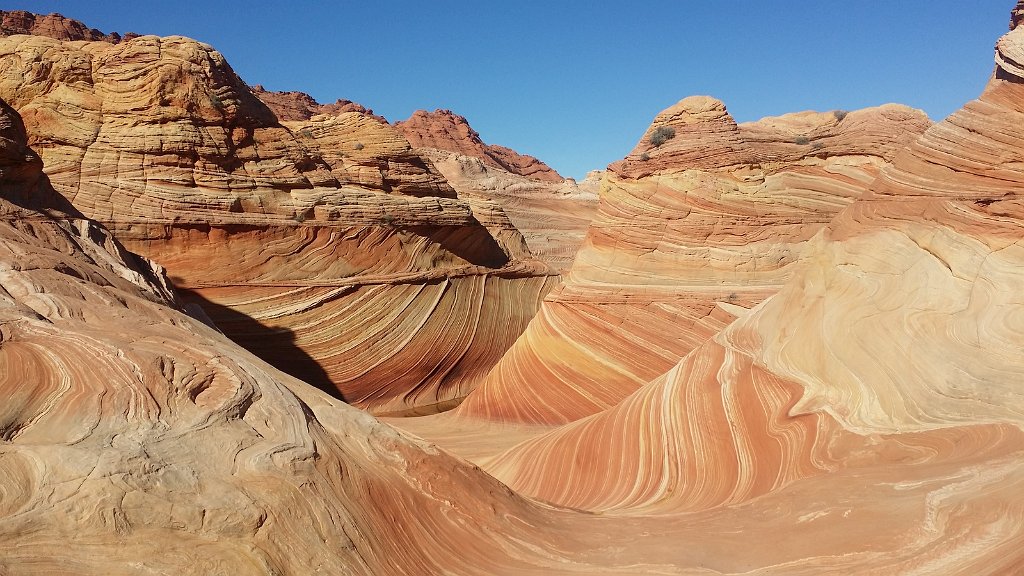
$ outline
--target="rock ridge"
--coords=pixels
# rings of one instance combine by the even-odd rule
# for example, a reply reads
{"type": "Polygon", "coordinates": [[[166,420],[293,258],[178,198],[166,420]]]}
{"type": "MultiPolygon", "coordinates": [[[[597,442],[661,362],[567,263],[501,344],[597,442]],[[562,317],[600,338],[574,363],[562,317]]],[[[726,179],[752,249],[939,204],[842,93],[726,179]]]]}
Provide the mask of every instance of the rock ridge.
{"type": "Polygon", "coordinates": [[[418,110],[407,120],[396,122],[395,126],[410,142],[414,147],[439,149],[479,158],[488,165],[505,170],[511,173],[537,180],[551,182],[561,182],[564,178],[537,158],[520,154],[507,147],[485,144],[465,118],[449,110],[439,109],[432,112],[418,110]]]}

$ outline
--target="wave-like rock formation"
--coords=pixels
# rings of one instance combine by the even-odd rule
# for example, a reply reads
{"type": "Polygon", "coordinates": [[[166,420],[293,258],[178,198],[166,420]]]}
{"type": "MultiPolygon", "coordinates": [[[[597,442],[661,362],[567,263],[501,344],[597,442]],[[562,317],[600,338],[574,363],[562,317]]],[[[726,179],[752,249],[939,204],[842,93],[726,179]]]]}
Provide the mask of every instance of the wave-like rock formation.
{"type": "MultiPolygon", "coordinates": [[[[373,284],[426,286],[463,281],[486,301],[486,278],[538,281],[533,263],[518,255],[525,245],[496,205],[431,190],[432,163],[399,178],[372,167],[391,158],[389,128],[359,112],[265,125],[238,103],[231,123],[203,123],[194,140],[171,139],[147,122],[148,112],[128,109],[102,122],[88,146],[31,133],[54,122],[86,127],[107,108],[46,105],[55,90],[68,102],[87,102],[99,68],[73,82],[14,82],[15,77],[50,74],[46,66],[23,66],[28,54],[53,55],[66,47],[58,41],[0,58],[0,90],[14,92],[31,122],[0,102],[0,574],[44,574],[657,574],[743,575],[894,574],[1006,575],[1024,573],[1024,122],[1024,27],[1015,27],[996,44],[996,70],[980,97],[935,126],[911,109],[889,106],[844,114],[803,113],[736,125],[716,100],[692,97],[665,112],[634,152],[604,175],[601,211],[566,282],[485,382],[455,411],[422,418],[394,419],[475,458],[483,471],[273,368],[185,309],[160,267],[128,251],[101,225],[67,212],[66,197],[101,215],[131,244],[148,248],[190,276],[178,281],[196,291],[226,289],[231,267],[245,272],[251,312],[318,322],[312,307],[348,299],[374,300],[373,284]],[[201,146],[187,166],[180,147],[201,144],[219,125],[253,130],[224,158],[245,159],[236,169],[210,168],[222,184],[210,198],[237,198],[216,209],[182,176],[210,158],[201,146]],[[145,154],[111,146],[105,157],[124,174],[140,173],[132,154],[142,154],[145,179],[106,179],[106,197],[74,166],[107,166],[69,161],[135,119],[132,129],[153,135],[145,154]],[[271,152],[292,146],[307,150],[311,163],[286,164],[271,152]],[[135,198],[142,216],[159,206],[166,219],[138,218],[123,198],[135,198]],[[371,151],[350,161],[344,152],[355,137],[371,151]],[[175,260],[183,253],[202,258],[203,274],[175,260]],[[239,235],[253,234],[265,249],[249,251],[239,235]],[[577,358],[555,375],[550,358],[577,358]],[[364,248],[399,245],[385,259],[364,248]],[[52,159],[72,168],[65,172],[41,164],[52,159]],[[274,141],[260,130],[297,136],[274,141]]],[[[422,330],[437,350],[447,346],[432,327],[404,332],[396,324],[357,346],[372,347],[422,330]]],[[[409,366],[400,358],[382,366],[381,378],[409,366]]],[[[366,309],[388,317],[384,296],[366,309]]],[[[52,70],[84,70],[57,58],[52,70]]]]}
{"type": "Polygon", "coordinates": [[[459,414],[492,421],[559,425],[605,410],[664,372],[747,309],[777,291],[790,276],[804,246],[837,212],[864,194],[881,167],[893,157],[900,146],[925,130],[929,123],[924,114],[895,104],[847,113],[799,113],[742,125],[735,123],[719,100],[692,96],[659,115],[650,132],[671,125],[676,135],[654,152],[646,137],[625,162],[613,165],[602,181],[600,210],[563,286],[550,293],[536,318],[473,395],[458,410],[459,414]],[[797,139],[809,134],[813,143],[797,139]]]}
{"type": "Polygon", "coordinates": [[[518,491],[556,504],[602,512],[608,517],[676,517],[709,532],[701,544],[714,549],[724,527],[751,538],[750,527],[776,531],[767,543],[742,548],[743,568],[715,559],[709,573],[812,574],[827,572],[905,574],[1016,574],[1024,568],[1024,388],[1024,299],[1024,246],[1024,71],[1016,67],[1024,40],[1024,28],[1017,28],[997,43],[997,70],[981,96],[895,153],[867,190],[809,238],[782,287],[749,310],[729,307],[738,318],[695,347],[673,366],[612,407],[529,439],[496,457],[482,460],[487,469],[518,491]]]}
{"type": "Polygon", "coordinates": [[[430,148],[417,148],[417,152],[428,158],[457,192],[460,198],[499,204],[510,222],[522,235],[531,254],[561,273],[567,272],[583,242],[587,230],[596,213],[598,204],[598,179],[591,178],[578,183],[572,179],[555,182],[537,180],[490,166],[478,157],[430,148]]]}
{"type": "Polygon", "coordinates": [[[559,272],[567,272],[580,246],[597,207],[597,182],[591,178],[579,183],[572,179],[566,179],[534,157],[521,155],[505,147],[485,144],[466,119],[447,110],[438,110],[433,113],[419,110],[406,120],[395,123],[395,127],[402,132],[419,153],[429,158],[462,198],[496,202],[501,206],[514,226],[522,233],[531,253],[559,272]]]}
{"type": "Polygon", "coordinates": [[[442,175],[392,127],[361,111],[320,114],[301,121],[280,121],[210,46],[184,38],[145,36],[121,42],[67,42],[43,36],[17,35],[0,39],[0,95],[19,110],[29,128],[30,142],[46,163],[46,185],[86,216],[104,224],[126,247],[162,263],[191,302],[198,303],[227,334],[285,370],[365,408],[385,413],[444,407],[465,395],[521,332],[556,278],[550,269],[531,258],[522,237],[497,205],[483,200],[461,200],[442,175]]]}
{"type": "Polygon", "coordinates": [[[478,469],[398,433],[366,414],[272,368],[205,324],[183,313],[160,267],[124,250],[105,229],[88,220],[24,209],[8,201],[8,193],[19,189],[29,195],[41,173],[39,159],[27,148],[24,129],[13,110],[0,101],[0,366],[0,573],[12,576],[45,574],[132,575],[141,573],[266,575],[271,574],[562,574],[645,571],[638,555],[624,562],[600,548],[609,534],[587,543],[599,527],[585,515],[551,510],[521,498],[478,469]]]}

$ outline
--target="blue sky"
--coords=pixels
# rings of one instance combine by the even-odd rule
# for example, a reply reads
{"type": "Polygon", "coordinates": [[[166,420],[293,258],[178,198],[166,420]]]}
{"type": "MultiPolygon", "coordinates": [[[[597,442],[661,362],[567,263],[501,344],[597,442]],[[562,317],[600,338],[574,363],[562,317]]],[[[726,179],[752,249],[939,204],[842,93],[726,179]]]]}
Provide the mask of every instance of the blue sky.
{"type": "Polygon", "coordinates": [[[801,0],[756,0],[614,2],[606,1],[377,1],[373,2],[253,1],[37,1],[11,2],[5,9],[23,9],[41,13],[59,12],[100,30],[192,37],[209,43],[222,52],[243,80],[275,90],[301,90],[326,103],[342,97],[368,106],[392,121],[407,118],[415,109],[449,108],[466,117],[484,140],[539,157],[566,176],[580,177],[626,155],[658,112],[691,94],[708,94],[722,99],[739,122],[793,111],[851,109],[898,101],[924,110],[939,120],[979,94],[992,70],[992,44],[1006,29],[1012,0],[867,0],[840,2],[801,0]]]}

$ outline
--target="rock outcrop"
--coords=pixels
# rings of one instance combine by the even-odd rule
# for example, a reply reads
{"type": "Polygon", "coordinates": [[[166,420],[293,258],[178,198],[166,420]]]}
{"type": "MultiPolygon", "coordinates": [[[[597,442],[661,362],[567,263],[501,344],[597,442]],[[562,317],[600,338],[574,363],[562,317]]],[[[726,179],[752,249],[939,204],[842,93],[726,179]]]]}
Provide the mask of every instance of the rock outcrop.
{"type": "Polygon", "coordinates": [[[82,214],[104,224],[128,248],[162,263],[191,302],[200,304],[227,334],[292,374],[335,392],[354,404],[380,412],[438,409],[464,396],[525,327],[555,278],[548,268],[530,258],[522,237],[494,203],[462,200],[428,159],[418,154],[395,129],[360,111],[316,115],[305,121],[283,123],[233,72],[220,54],[207,45],[184,38],[145,36],[122,42],[65,42],[47,37],[23,35],[0,39],[0,95],[23,114],[31,144],[45,161],[47,185],[82,214]],[[404,368],[397,373],[390,362],[398,359],[404,368]]]}
{"type": "MultiPolygon", "coordinates": [[[[846,113],[800,113],[738,125],[713,98],[689,98],[660,115],[636,150],[602,176],[600,211],[566,280],[481,386],[456,410],[428,417],[389,419],[443,447],[410,436],[272,367],[227,338],[173,290],[162,267],[125,249],[116,236],[167,261],[197,298],[226,302],[248,289],[220,318],[272,327],[276,318],[300,318],[296,334],[331,340],[340,319],[354,322],[340,331],[362,338],[333,350],[365,349],[378,359],[399,348],[388,340],[425,339],[410,350],[456,359],[450,328],[477,300],[506,310],[530,282],[547,282],[498,204],[480,199],[461,199],[427,159],[391,129],[360,111],[281,122],[229,75],[219,119],[195,107],[212,81],[172,83],[185,91],[168,99],[189,112],[169,117],[123,103],[99,78],[122,65],[127,79],[166,75],[197,65],[166,65],[187,41],[144,37],[115,45],[132,53],[119,61],[95,43],[76,42],[69,57],[60,41],[19,36],[0,42],[0,91],[14,95],[26,121],[0,102],[0,574],[46,574],[618,574],[815,575],[824,573],[1006,575],[1024,570],[1024,81],[1024,27],[1017,26],[996,44],[996,70],[981,96],[934,126],[917,111],[892,105],[846,113]],[[453,294],[443,331],[422,318],[420,298],[438,302],[453,294]],[[66,200],[105,219],[115,232],[78,215],[66,200]],[[141,42],[165,42],[153,68],[141,42]],[[410,287],[405,300],[370,292],[410,287]],[[486,292],[493,278],[510,294],[486,292]],[[477,468],[443,449],[473,457],[477,468]]],[[[353,378],[353,387],[379,379],[424,381],[413,358],[392,354],[393,359],[353,378]]],[[[422,408],[421,398],[376,406],[422,408]]]]}
{"type": "Polygon", "coordinates": [[[320,104],[308,94],[296,91],[268,91],[261,85],[255,85],[250,88],[256,96],[273,111],[277,118],[282,121],[302,121],[311,119],[314,115],[325,114],[337,115],[347,112],[356,112],[374,117],[380,121],[386,123],[386,119],[374,114],[372,110],[352,101],[339,99],[333,104],[320,104]]]}
{"type": "Polygon", "coordinates": [[[600,542],[587,543],[600,528],[592,519],[578,513],[554,511],[517,496],[478,469],[381,424],[372,417],[272,368],[199,320],[184,314],[160,267],[123,249],[101,226],[84,219],[29,210],[8,202],[7,193],[19,188],[25,198],[40,175],[38,157],[30,154],[14,110],[0,101],[0,341],[0,573],[13,576],[42,574],[133,575],[143,572],[191,575],[236,574],[508,574],[632,573],[642,561],[638,555],[624,561],[600,549],[600,542]]]}
{"type": "Polygon", "coordinates": [[[490,145],[484,143],[477,132],[471,128],[466,119],[448,110],[437,110],[431,113],[423,110],[418,110],[409,119],[395,123],[395,127],[407,138],[414,147],[438,149],[478,158],[489,166],[502,169],[510,173],[541,181],[560,182],[565,179],[537,158],[520,154],[504,146],[490,145]]]}
{"type": "Polygon", "coordinates": [[[513,226],[521,233],[531,254],[561,273],[567,272],[583,242],[586,231],[598,208],[597,180],[588,180],[578,183],[571,179],[556,182],[540,181],[490,166],[479,158],[431,148],[417,148],[417,152],[430,159],[456,191],[460,198],[483,202],[494,202],[500,206],[513,226]]]}
{"type": "MultiPolygon", "coordinates": [[[[1024,248],[1024,163],[1024,83],[1015,53],[1024,32],[1019,27],[997,43],[997,70],[981,97],[903,146],[893,145],[886,162],[874,164],[875,178],[803,239],[799,254],[785,267],[765,265],[765,278],[781,284],[754,306],[717,302],[735,317],[698,342],[674,364],[614,405],[544,433],[520,434],[521,443],[494,457],[473,446],[478,462],[517,491],[560,505],[596,511],[613,518],[680,518],[704,531],[705,548],[726,552],[712,562],[715,573],[813,574],[822,572],[875,573],[1012,574],[1024,567],[1021,488],[1024,484],[1024,362],[1019,352],[1024,343],[1024,248]],[[743,554],[718,548],[721,529],[744,534],[743,554]],[[801,541],[792,547],[780,543],[779,533],[801,541]]],[[[744,158],[743,133],[779,132],[810,115],[787,116],[733,129],[722,125],[718,104],[704,99],[687,102],[666,114],[670,122],[690,114],[700,129],[729,143],[706,142],[716,158],[700,158],[680,123],[675,125],[676,145],[612,167],[618,187],[653,179],[662,185],[642,198],[657,198],[668,182],[707,177],[720,158],[744,158]],[[648,176],[641,162],[658,162],[648,176]]],[[[489,418],[538,423],[552,413],[514,395],[490,398],[489,418]]],[[[740,236],[722,217],[706,238],[716,257],[688,275],[698,287],[730,253],[719,239],[740,236]]],[[[720,214],[722,210],[688,185],[687,218],[701,207],[720,214]]],[[[592,234],[569,279],[587,278],[592,234]]],[[[779,142],[767,157],[788,154],[790,143],[808,147],[822,132],[812,126],[809,144],[779,142]]],[[[730,265],[732,279],[758,280],[753,270],[730,265]]],[[[766,232],[792,243],[776,222],[766,232]]],[[[609,253],[629,248],[622,235],[609,253]]],[[[650,269],[655,278],[668,275],[654,262],[650,269]]],[[[808,188],[786,187],[797,198],[808,188]]],[[[601,272],[616,272],[606,257],[601,272]]],[[[837,156],[825,142],[825,158],[837,156]]],[[[473,406],[475,392],[459,411],[473,406]]],[[[536,333],[532,325],[519,343],[536,333]]],[[[569,381],[584,390],[585,380],[569,381]]]]}
{"type": "Polygon", "coordinates": [[[418,111],[407,120],[395,124],[420,154],[429,158],[462,198],[494,202],[501,206],[514,226],[522,233],[531,253],[560,272],[566,272],[580,247],[587,228],[596,213],[597,203],[597,183],[590,180],[578,183],[571,179],[565,179],[535,158],[518,154],[505,147],[485,144],[464,118],[446,110],[432,112],[418,111]]]}
{"type": "Polygon", "coordinates": [[[639,159],[649,145],[646,138],[626,161],[611,166],[602,183],[602,206],[563,286],[551,293],[528,329],[458,412],[481,419],[546,425],[567,423],[609,408],[667,370],[739,315],[779,289],[789,278],[807,242],[840,210],[864,194],[872,180],[906,143],[930,125],[924,113],[893,105],[842,114],[832,113],[799,113],[738,126],[717,99],[690,97],[657,117],[655,127],[671,120],[677,135],[662,147],[663,158],[639,159]],[[812,134],[821,146],[794,143],[794,134],[812,134]]]}
{"type": "Polygon", "coordinates": [[[8,11],[0,10],[0,36],[8,36],[21,34],[43,36],[66,41],[100,41],[112,43],[117,43],[123,40],[129,40],[139,35],[132,33],[128,33],[123,36],[116,32],[107,34],[95,29],[90,28],[80,21],[68,18],[56,13],[45,15],[40,15],[21,10],[14,10],[8,11]]]}

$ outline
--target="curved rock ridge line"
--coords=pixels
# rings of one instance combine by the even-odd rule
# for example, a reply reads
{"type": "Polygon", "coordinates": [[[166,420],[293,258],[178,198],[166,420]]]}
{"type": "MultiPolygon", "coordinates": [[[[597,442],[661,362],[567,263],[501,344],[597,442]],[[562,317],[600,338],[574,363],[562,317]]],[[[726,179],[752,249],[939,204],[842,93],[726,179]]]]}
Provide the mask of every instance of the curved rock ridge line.
{"type": "MultiPolygon", "coordinates": [[[[798,282],[793,282],[753,319],[743,321],[757,332],[756,358],[772,371],[800,381],[807,390],[801,404],[832,413],[849,428],[895,431],[924,430],[966,422],[1024,423],[1024,361],[1018,353],[1024,328],[1024,302],[1021,298],[1024,221],[1024,92],[1020,79],[997,73],[980,97],[928,131],[878,178],[869,198],[850,207],[831,223],[806,256],[798,282]],[[782,322],[797,329],[772,332],[782,322]],[[835,359],[824,363],[814,357],[835,359]]],[[[1024,38],[1024,30],[1017,28],[997,44],[997,63],[1005,74],[1003,47],[1024,38]]]]}
{"type": "Polygon", "coordinates": [[[395,123],[395,127],[406,136],[419,153],[430,159],[457,192],[460,198],[495,202],[503,208],[513,225],[522,233],[531,253],[561,273],[568,270],[596,211],[598,178],[590,178],[578,184],[574,179],[565,179],[534,157],[519,155],[507,148],[484,144],[477,132],[471,128],[465,118],[446,110],[432,112],[418,111],[407,120],[395,123]]]}
{"type": "Polygon", "coordinates": [[[398,131],[363,110],[320,109],[306,119],[282,122],[210,46],[180,37],[144,36],[120,42],[65,42],[47,37],[23,35],[0,39],[0,94],[21,112],[29,129],[29,141],[45,162],[46,180],[40,187],[63,200],[48,204],[103,222],[124,245],[163,264],[191,304],[199,305],[225,333],[273,362],[276,366],[370,410],[392,413],[449,406],[467,393],[517,337],[551,285],[556,272],[533,258],[522,236],[498,204],[485,198],[460,198],[428,158],[418,153],[398,131]],[[391,358],[408,364],[389,376],[356,378],[391,358]],[[396,332],[372,344],[349,329],[367,329],[372,318],[382,322],[372,333],[396,332]],[[401,322],[373,308],[387,302],[403,302],[401,322]]]}
{"type": "MultiPolygon", "coordinates": [[[[800,388],[755,365],[749,357],[711,340],[690,354],[678,365],[613,408],[525,441],[494,459],[484,461],[485,468],[519,492],[572,508],[632,514],[660,514],[695,511],[740,504],[803,480],[852,468],[885,469],[898,465],[963,468],[1024,453],[1024,432],[1014,426],[979,426],[948,427],[933,433],[886,435],[877,430],[860,435],[847,431],[828,415],[798,407],[800,388]]],[[[911,469],[902,473],[911,475],[919,473],[911,469]]]]}
{"type": "Polygon", "coordinates": [[[254,94],[273,111],[276,117],[281,121],[306,121],[319,114],[331,114],[335,115],[347,112],[356,112],[374,117],[380,121],[386,123],[386,119],[373,113],[373,111],[357,103],[339,98],[334,104],[321,104],[306,93],[295,91],[270,91],[257,84],[250,87],[254,94]]]}
{"type": "Polygon", "coordinates": [[[557,574],[570,561],[565,550],[586,548],[563,538],[580,530],[580,518],[548,512],[516,496],[480,471],[397,434],[362,412],[330,398],[268,366],[210,328],[176,310],[165,287],[148,280],[160,273],[92,241],[104,232],[85,221],[61,221],[19,213],[0,200],[0,389],[5,400],[0,406],[0,562],[6,574],[135,574],[141,569],[180,574],[217,574],[226,564],[234,574],[310,573],[320,570],[347,574],[444,573],[557,574]]]}
{"type": "MultiPolygon", "coordinates": [[[[872,180],[896,153],[896,144],[924,131],[929,124],[923,113],[892,105],[840,115],[833,113],[799,113],[737,126],[719,101],[695,96],[659,115],[655,123],[675,122],[679,129],[663,148],[676,147],[681,153],[666,157],[658,173],[635,178],[625,176],[632,160],[612,166],[601,183],[601,207],[563,285],[550,293],[536,318],[472,395],[456,411],[457,415],[500,422],[564,424],[609,408],[667,370],[743,312],[778,290],[788,280],[806,243],[840,210],[865,194],[872,180]],[[797,133],[819,134],[822,146],[798,146],[789,140],[797,133]],[[719,150],[727,147],[743,152],[742,160],[723,161],[719,150]],[[680,140],[688,147],[684,159],[680,140]]],[[[431,435],[417,424],[416,432],[431,435]]]]}
{"type": "Polygon", "coordinates": [[[916,137],[929,122],[924,114],[901,105],[889,104],[860,111],[802,112],[767,118],[751,123],[737,124],[728,113],[723,102],[707,96],[692,96],[661,112],[630,154],[622,161],[613,164],[608,168],[621,176],[634,179],[663,172],[679,172],[687,170],[705,170],[756,165],[771,173],[775,167],[810,157],[823,158],[838,155],[889,157],[916,137]],[[655,133],[667,130],[662,143],[655,142],[655,133]]]}

